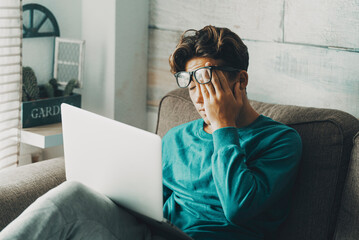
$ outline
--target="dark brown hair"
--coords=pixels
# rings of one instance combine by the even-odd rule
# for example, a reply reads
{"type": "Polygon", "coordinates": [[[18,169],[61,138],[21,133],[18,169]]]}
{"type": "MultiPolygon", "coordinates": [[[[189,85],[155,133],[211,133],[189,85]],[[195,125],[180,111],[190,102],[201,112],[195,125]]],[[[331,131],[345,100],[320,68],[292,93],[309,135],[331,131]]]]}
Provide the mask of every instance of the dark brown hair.
{"type": "Polygon", "coordinates": [[[198,31],[192,29],[185,31],[182,35],[178,44],[168,60],[171,68],[171,72],[174,73],[185,70],[186,63],[193,57],[206,57],[218,60],[222,60],[226,66],[229,66],[241,69],[247,71],[249,59],[247,47],[242,41],[239,36],[227,28],[220,28],[208,25],[198,31]],[[195,33],[190,35],[189,33],[195,33]]]}

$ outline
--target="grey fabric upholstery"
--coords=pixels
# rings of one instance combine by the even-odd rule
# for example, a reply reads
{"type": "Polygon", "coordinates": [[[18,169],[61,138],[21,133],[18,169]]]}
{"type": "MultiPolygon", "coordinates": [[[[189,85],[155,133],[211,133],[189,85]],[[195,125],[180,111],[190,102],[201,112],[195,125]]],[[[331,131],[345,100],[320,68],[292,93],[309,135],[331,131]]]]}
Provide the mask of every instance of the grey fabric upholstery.
{"type": "Polygon", "coordinates": [[[23,166],[14,169],[4,170],[0,172],[0,231],[9,223],[14,219],[34,201],[49,190],[63,182],[65,179],[64,163],[63,158],[58,158],[56,159],[50,160],[23,166]]]}
{"type": "MultiPolygon", "coordinates": [[[[355,133],[359,131],[359,121],[349,114],[336,110],[322,109],[292,106],[272,104],[251,101],[252,106],[260,113],[292,127],[298,131],[303,141],[303,154],[295,187],[293,192],[294,196],[293,205],[290,215],[281,228],[279,239],[308,240],[332,239],[334,232],[344,184],[352,147],[352,139],[355,133]]],[[[168,94],[161,102],[157,129],[158,133],[161,137],[172,127],[200,117],[191,103],[187,90],[178,89],[168,94]]]]}
{"type": "Polygon", "coordinates": [[[335,237],[336,240],[344,240],[359,239],[359,132],[354,139],[354,147],[352,153],[352,157],[349,166],[348,173],[343,194],[343,197],[339,214],[337,227],[335,237]]]}

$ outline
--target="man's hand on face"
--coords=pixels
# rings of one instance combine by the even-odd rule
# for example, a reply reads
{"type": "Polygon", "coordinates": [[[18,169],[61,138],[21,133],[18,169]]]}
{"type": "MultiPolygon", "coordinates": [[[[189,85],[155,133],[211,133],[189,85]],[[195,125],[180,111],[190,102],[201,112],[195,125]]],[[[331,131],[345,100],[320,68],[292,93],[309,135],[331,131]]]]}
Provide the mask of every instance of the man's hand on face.
{"type": "Polygon", "coordinates": [[[205,111],[208,119],[211,125],[212,132],[220,128],[229,127],[236,127],[236,120],[237,120],[243,105],[243,95],[245,90],[241,90],[239,81],[234,84],[234,91],[230,88],[229,83],[227,78],[222,71],[217,70],[213,70],[212,75],[212,79],[210,83],[206,84],[200,84],[201,91],[203,96],[205,111]]]}

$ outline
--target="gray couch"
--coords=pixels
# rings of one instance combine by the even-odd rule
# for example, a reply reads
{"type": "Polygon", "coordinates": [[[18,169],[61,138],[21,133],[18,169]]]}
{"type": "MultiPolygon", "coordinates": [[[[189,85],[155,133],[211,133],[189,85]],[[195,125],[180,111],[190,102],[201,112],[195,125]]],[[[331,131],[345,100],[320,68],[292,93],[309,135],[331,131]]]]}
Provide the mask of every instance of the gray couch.
{"type": "MultiPolygon", "coordinates": [[[[359,120],[348,114],[340,111],[334,110],[270,104],[252,101],[253,107],[260,113],[295,128],[302,137],[303,145],[303,154],[297,179],[293,194],[293,205],[289,217],[280,229],[278,239],[305,240],[338,239],[342,240],[346,239],[355,240],[359,239],[359,134],[355,135],[359,130],[359,120]]],[[[63,160],[55,159],[25,166],[0,173],[0,230],[4,227],[39,196],[65,180],[63,160]]],[[[162,99],[158,116],[157,133],[162,137],[171,127],[199,118],[189,98],[187,91],[178,89],[168,94],[162,99]]]]}

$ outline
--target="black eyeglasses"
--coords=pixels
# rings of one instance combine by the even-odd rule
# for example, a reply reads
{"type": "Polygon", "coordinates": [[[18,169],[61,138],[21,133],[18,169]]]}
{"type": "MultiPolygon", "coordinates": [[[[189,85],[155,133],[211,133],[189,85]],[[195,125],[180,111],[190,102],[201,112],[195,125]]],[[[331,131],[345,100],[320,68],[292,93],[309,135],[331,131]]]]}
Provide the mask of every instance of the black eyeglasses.
{"type": "Polygon", "coordinates": [[[199,84],[205,84],[211,82],[212,78],[212,71],[213,69],[233,72],[234,71],[242,71],[239,69],[227,66],[205,66],[207,67],[202,67],[195,70],[191,72],[187,72],[183,71],[175,73],[174,75],[176,79],[177,83],[180,88],[187,88],[190,83],[192,79],[193,75],[195,79],[199,84]]]}

